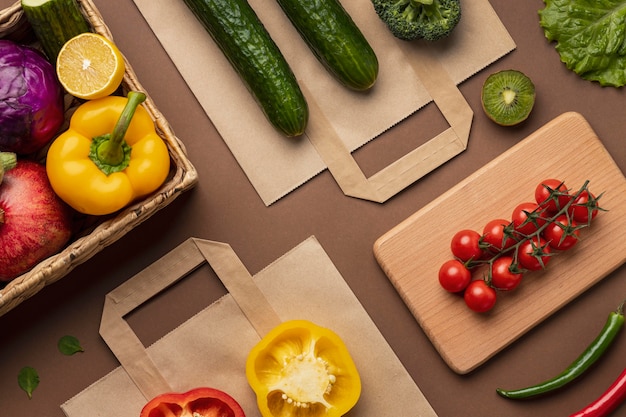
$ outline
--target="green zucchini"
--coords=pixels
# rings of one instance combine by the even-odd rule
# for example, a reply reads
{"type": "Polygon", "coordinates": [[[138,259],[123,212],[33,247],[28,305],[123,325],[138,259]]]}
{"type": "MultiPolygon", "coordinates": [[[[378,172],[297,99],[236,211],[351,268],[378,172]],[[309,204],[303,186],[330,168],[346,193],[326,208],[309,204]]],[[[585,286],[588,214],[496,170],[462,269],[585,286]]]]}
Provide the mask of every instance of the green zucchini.
{"type": "Polygon", "coordinates": [[[366,90],[373,86],[377,78],[379,66],[377,58],[369,43],[351,17],[338,0],[276,0],[282,9],[319,61],[344,85],[355,90],[366,90]]]}
{"type": "Polygon", "coordinates": [[[82,13],[80,8],[76,0],[21,0],[22,9],[36,36],[41,45],[42,49],[49,61],[55,64],[59,52],[64,44],[70,39],[78,34],[91,31],[90,25],[82,13]]]}
{"type": "Polygon", "coordinates": [[[246,0],[184,0],[187,5],[211,36],[229,61],[261,108],[272,125],[287,136],[297,136],[303,133],[307,125],[309,112],[306,100],[288,63],[252,8],[246,0]]]}

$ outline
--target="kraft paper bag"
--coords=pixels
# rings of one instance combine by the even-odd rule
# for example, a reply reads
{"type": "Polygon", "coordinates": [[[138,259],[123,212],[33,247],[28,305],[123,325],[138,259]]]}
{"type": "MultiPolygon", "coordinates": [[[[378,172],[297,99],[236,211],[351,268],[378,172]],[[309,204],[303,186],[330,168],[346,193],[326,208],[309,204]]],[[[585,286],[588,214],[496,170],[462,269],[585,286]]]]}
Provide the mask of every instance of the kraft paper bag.
{"type": "Polygon", "coordinates": [[[297,138],[286,138],[272,128],[231,66],[205,30],[182,1],[156,0],[133,0],[143,15],[265,204],[270,205],[328,168],[345,195],[378,202],[383,202],[467,148],[473,113],[467,102],[458,90],[457,85],[515,48],[514,42],[487,0],[463,0],[462,20],[449,38],[433,43],[422,41],[407,42],[395,38],[376,14],[370,0],[341,0],[342,4],[367,38],[378,57],[380,69],[376,84],[369,92],[354,92],[340,85],[315,58],[275,1],[253,0],[249,2],[293,69],[311,109],[309,125],[304,135],[297,138]],[[450,128],[367,179],[350,154],[432,101],[439,107],[450,128]]]}
{"type": "Polygon", "coordinates": [[[316,238],[312,236],[252,277],[228,244],[191,238],[107,295],[100,330],[103,337],[122,365],[60,406],[67,417],[138,417],[141,409],[149,399],[163,392],[182,392],[201,386],[209,386],[226,391],[240,403],[248,417],[259,417],[255,395],[245,379],[245,364],[248,352],[266,332],[282,321],[294,319],[306,319],[333,330],[343,339],[353,358],[361,376],[363,389],[358,404],[345,416],[376,417],[390,415],[401,416],[436,417],[435,412],[326,254],[316,238]],[[229,292],[146,349],[122,317],[193,271],[201,271],[210,266],[229,292]]]}

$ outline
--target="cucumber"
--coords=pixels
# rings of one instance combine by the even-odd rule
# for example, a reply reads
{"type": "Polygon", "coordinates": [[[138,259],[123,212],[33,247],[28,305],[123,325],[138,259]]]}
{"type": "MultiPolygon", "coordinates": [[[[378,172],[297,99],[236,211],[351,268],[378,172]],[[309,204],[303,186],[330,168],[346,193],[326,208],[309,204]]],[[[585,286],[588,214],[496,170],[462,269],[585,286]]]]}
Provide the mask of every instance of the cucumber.
{"type": "Polygon", "coordinates": [[[343,85],[355,90],[367,90],[373,86],[377,78],[379,66],[376,55],[365,37],[338,0],[277,0],[279,5],[317,58],[343,85]]]}
{"type": "Polygon", "coordinates": [[[78,34],[91,31],[90,25],[83,15],[79,6],[76,0],[21,0],[21,5],[25,15],[41,45],[42,49],[49,61],[55,64],[59,52],[63,45],[70,39],[78,34]]]}
{"type": "Polygon", "coordinates": [[[240,77],[272,125],[287,136],[297,136],[303,133],[307,125],[309,112],[307,103],[293,72],[276,44],[246,0],[184,0],[186,4],[217,44],[240,77]]]}

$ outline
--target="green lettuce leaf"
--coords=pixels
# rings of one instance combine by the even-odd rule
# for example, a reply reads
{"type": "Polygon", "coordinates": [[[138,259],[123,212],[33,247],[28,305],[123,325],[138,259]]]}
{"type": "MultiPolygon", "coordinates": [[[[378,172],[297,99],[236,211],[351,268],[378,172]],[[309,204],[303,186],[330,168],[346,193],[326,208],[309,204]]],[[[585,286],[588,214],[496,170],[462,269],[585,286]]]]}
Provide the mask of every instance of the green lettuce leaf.
{"type": "Polygon", "coordinates": [[[562,62],[571,70],[586,80],[599,82],[603,86],[620,87],[626,85],[626,0],[544,0],[545,8],[539,11],[540,23],[547,40],[556,42],[555,48],[559,54],[562,62]]]}

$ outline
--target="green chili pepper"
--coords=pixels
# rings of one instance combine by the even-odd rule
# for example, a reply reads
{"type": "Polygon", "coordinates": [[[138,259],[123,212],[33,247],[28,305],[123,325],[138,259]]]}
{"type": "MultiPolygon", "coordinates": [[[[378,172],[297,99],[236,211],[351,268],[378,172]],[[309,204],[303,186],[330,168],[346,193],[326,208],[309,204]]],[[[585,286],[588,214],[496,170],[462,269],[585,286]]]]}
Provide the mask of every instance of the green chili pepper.
{"type": "Polygon", "coordinates": [[[572,363],[560,374],[539,384],[520,389],[512,390],[506,390],[498,388],[495,390],[501,396],[512,399],[524,399],[547,393],[562,387],[575,379],[585,372],[589,367],[599,359],[612,343],[615,338],[623,326],[625,320],[623,311],[624,307],[624,302],[622,302],[615,311],[610,313],[604,326],[601,332],[576,360],[572,363]]]}

